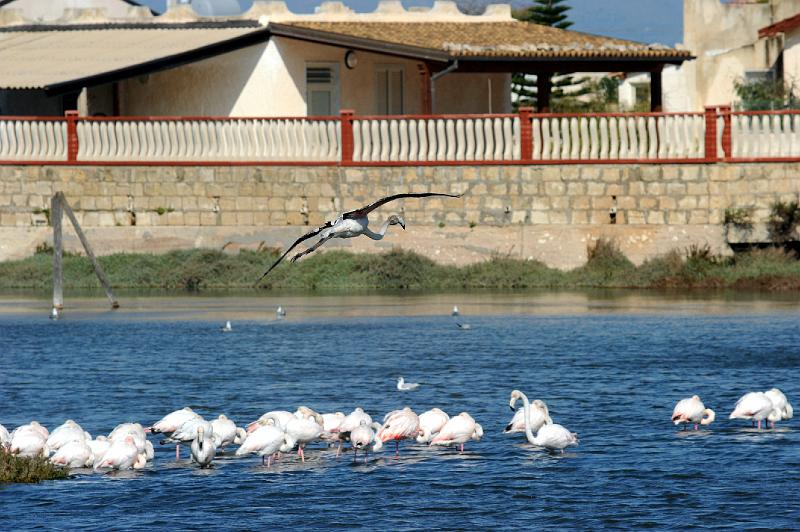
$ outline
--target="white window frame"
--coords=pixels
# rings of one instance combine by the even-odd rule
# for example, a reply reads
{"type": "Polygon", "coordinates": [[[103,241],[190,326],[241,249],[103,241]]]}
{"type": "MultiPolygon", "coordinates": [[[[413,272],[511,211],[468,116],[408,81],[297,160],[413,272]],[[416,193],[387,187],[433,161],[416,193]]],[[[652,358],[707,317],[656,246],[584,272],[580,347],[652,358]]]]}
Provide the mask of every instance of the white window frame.
{"type": "MultiPolygon", "coordinates": [[[[392,63],[390,64],[376,64],[375,66],[373,79],[375,80],[374,94],[375,96],[375,112],[380,115],[389,113],[383,110],[377,109],[379,99],[378,96],[377,74],[381,72],[391,73],[392,72],[401,72],[401,78],[400,112],[397,114],[404,114],[406,109],[405,102],[405,84],[406,80],[405,65],[396,63],[392,63]]],[[[390,102],[392,97],[391,90],[390,76],[387,75],[387,87],[390,92],[387,98],[387,102],[390,102]]]]}
{"type": "Polygon", "coordinates": [[[311,88],[318,90],[330,89],[331,95],[331,113],[333,116],[338,115],[341,108],[340,99],[340,90],[341,82],[339,64],[335,62],[305,62],[304,76],[306,103],[306,112],[308,116],[312,116],[311,109],[311,88]],[[332,79],[330,83],[323,84],[319,83],[309,84],[307,77],[309,68],[327,68],[331,69],[332,79]]]}

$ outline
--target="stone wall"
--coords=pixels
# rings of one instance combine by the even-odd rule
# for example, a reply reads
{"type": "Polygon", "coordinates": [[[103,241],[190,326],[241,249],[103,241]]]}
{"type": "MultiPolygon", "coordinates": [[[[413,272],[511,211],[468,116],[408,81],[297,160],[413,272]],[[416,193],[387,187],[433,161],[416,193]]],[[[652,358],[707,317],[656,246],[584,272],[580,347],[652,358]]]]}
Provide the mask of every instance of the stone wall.
{"type": "MultiPolygon", "coordinates": [[[[48,237],[47,220],[50,195],[63,190],[83,227],[103,240],[97,249],[100,254],[127,249],[161,251],[176,247],[258,245],[282,246],[294,236],[339,214],[392,193],[434,191],[463,194],[462,198],[407,200],[385,207],[375,218],[378,222],[391,212],[402,212],[409,226],[409,233],[384,240],[383,246],[398,243],[444,261],[469,262],[497,253],[536,258],[558,267],[573,267],[585,259],[586,240],[606,235],[620,240],[638,262],[665,250],[670,244],[710,243],[714,248],[725,249],[721,227],[726,207],[752,207],[756,223],[766,221],[772,201],[795,199],[800,191],[800,167],[795,163],[748,164],[382,167],[256,167],[234,166],[207,167],[3,166],[0,170],[0,261],[26,255],[48,237]],[[609,210],[617,208],[616,225],[611,225],[609,210]],[[566,258],[557,246],[571,248],[566,258]],[[411,235],[429,244],[414,244],[411,235]],[[449,238],[463,253],[447,245],[449,238]]],[[[353,242],[356,248],[381,249],[370,242],[353,242]]],[[[756,231],[751,238],[763,239],[763,231],[756,231]]]]}

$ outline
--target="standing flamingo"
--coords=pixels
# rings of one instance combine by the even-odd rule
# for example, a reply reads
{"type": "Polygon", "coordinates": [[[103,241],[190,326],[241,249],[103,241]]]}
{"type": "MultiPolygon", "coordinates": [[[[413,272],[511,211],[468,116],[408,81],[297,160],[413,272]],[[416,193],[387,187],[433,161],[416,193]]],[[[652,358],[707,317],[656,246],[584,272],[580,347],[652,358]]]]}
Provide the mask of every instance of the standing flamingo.
{"type": "Polygon", "coordinates": [[[344,418],[340,424],[338,430],[338,435],[339,443],[336,456],[340,455],[343,442],[350,440],[350,433],[361,425],[362,421],[367,425],[371,425],[373,421],[370,415],[364,412],[364,410],[360,407],[356,407],[353,411],[344,418]]]}
{"type": "Polygon", "coordinates": [[[234,444],[240,444],[245,438],[247,433],[244,429],[237,427],[235,423],[222,413],[215,419],[211,420],[211,424],[216,448],[222,453],[224,453],[224,448],[229,445],[234,444]]]}
{"type": "MultiPolygon", "coordinates": [[[[545,402],[537,399],[530,403],[530,409],[529,422],[531,427],[531,431],[535,433],[545,424],[552,424],[553,422],[549,414],[549,410],[545,402]]],[[[525,432],[525,427],[524,410],[517,410],[511,420],[504,429],[504,433],[510,433],[525,432]]]]}
{"type": "Polygon", "coordinates": [[[377,432],[381,430],[381,425],[377,423],[368,424],[362,420],[360,426],[350,432],[350,439],[354,452],[354,456],[353,461],[355,462],[357,458],[357,454],[358,450],[363,450],[365,454],[364,461],[366,463],[368,458],[368,454],[371,449],[374,453],[382,448],[383,442],[377,436],[377,432]]]}
{"type": "Polygon", "coordinates": [[[549,450],[559,450],[563,453],[565,448],[572,445],[578,445],[578,439],[577,434],[571,432],[561,425],[557,424],[542,425],[535,437],[532,433],[530,423],[530,404],[527,397],[519,390],[512,391],[509,405],[512,410],[515,410],[515,404],[519,399],[523,399],[526,437],[531,444],[545,448],[549,450]]]}
{"type": "Polygon", "coordinates": [[[132,436],[126,436],[124,439],[114,442],[109,448],[100,460],[96,460],[94,464],[94,469],[97,470],[108,468],[120,470],[137,469],[144,467],[146,460],[145,456],[139,453],[132,436]]]}
{"type": "Polygon", "coordinates": [[[793,408],[782,391],[777,388],[773,388],[763,393],[773,402],[773,411],[767,416],[773,430],[775,426],[775,422],[783,420],[787,420],[793,418],[793,408]]]}
{"type": "Polygon", "coordinates": [[[206,434],[202,425],[197,427],[197,434],[195,439],[193,439],[190,446],[192,458],[199,464],[201,468],[206,468],[210,466],[216,452],[216,443],[213,434],[206,434]]]}
{"type": "Polygon", "coordinates": [[[771,400],[765,393],[759,392],[749,392],[740,398],[735,405],[734,411],[730,414],[729,419],[747,419],[757,421],[758,425],[758,430],[761,430],[761,422],[767,418],[773,410],[774,406],[771,400]]]}
{"type": "Polygon", "coordinates": [[[256,453],[262,457],[262,464],[266,463],[267,467],[271,467],[272,460],[272,456],[280,451],[288,452],[292,447],[287,445],[286,435],[280,427],[266,420],[261,424],[248,434],[246,438],[236,452],[236,456],[241,456],[252,453],[256,453]]]}
{"type": "Polygon", "coordinates": [[[419,434],[420,425],[418,416],[409,407],[405,407],[404,409],[390,413],[378,433],[377,437],[384,443],[388,441],[394,440],[396,445],[396,456],[399,456],[399,444],[401,440],[416,438],[419,434]]]}
{"type": "Polygon", "coordinates": [[[438,408],[434,408],[419,415],[420,431],[420,435],[415,439],[419,443],[429,443],[434,436],[438,434],[445,425],[450,420],[450,416],[445,412],[438,408]]]}
{"type": "Polygon", "coordinates": [[[704,404],[696,394],[690,398],[686,398],[679,401],[674,408],[672,415],[672,422],[676,425],[690,423],[694,424],[694,430],[698,430],[698,424],[707,425],[711,424],[715,419],[715,414],[713,410],[706,408],[704,404]]]}
{"type": "Polygon", "coordinates": [[[453,417],[444,425],[439,433],[431,440],[430,445],[442,446],[459,445],[459,452],[463,454],[464,448],[464,444],[471,439],[479,442],[483,435],[482,427],[466,412],[462,412],[457,416],[453,417]]]}

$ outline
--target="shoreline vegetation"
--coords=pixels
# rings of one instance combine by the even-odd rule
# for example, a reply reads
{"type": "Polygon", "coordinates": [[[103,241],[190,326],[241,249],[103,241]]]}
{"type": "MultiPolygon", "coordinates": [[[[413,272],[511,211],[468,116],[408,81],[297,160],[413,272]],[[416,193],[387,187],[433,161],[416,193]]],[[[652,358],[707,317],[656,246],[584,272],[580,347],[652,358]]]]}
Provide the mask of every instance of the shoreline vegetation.
{"type": "Polygon", "coordinates": [[[0,448],[0,484],[7,483],[36,483],[47,480],[60,480],[69,478],[68,472],[65,468],[51,464],[46,458],[40,457],[29,458],[16,456],[4,451],[0,448]]]}
{"type": "MultiPolygon", "coordinates": [[[[551,268],[537,261],[497,257],[478,263],[460,267],[443,265],[409,251],[394,250],[380,254],[358,254],[337,250],[321,253],[294,264],[282,264],[258,285],[258,290],[345,290],[349,289],[406,290],[561,288],[725,288],[779,291],[800,290],[800,262],[794,254],[779,247],[751,250],[726,257],[714,255],[708,247],[698,246],[675,250],[636,266],[621,252],[615,242],[601,239],[589,251],[589,260],[584,266],[565,272],[551,268]]],[[[165,254],[115,254],[99,258],[113,288],[184,290],[193,292],[209,289],[251,288],[280,252],[274,248],[257,251],[242,250],[234,255],[211,249],[170,251],[165,254]]],[[[0,289],[49,289],[52,285],[52,250],[45,248],[26,259],[0,263],[0,289]]],[[[86,256],[65,253],[63,264],[65,288],[94,289],[100,285],[86,256]]]]}

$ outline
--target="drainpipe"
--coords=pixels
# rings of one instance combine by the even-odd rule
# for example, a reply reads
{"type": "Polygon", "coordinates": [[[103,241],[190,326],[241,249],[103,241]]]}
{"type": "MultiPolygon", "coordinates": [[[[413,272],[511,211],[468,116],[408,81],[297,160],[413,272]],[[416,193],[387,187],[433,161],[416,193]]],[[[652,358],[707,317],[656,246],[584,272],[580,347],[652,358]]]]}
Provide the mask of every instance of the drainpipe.
{"type": "Polygon", "coordinates": [[[431,109],[433,115],[436,111],[436,93],[435,84],[436,80],[451,72],[456,70],[458,67],[458,59],[455,59],[451,64],[444,69],[430,76],[431,90],[431,109]]]}

